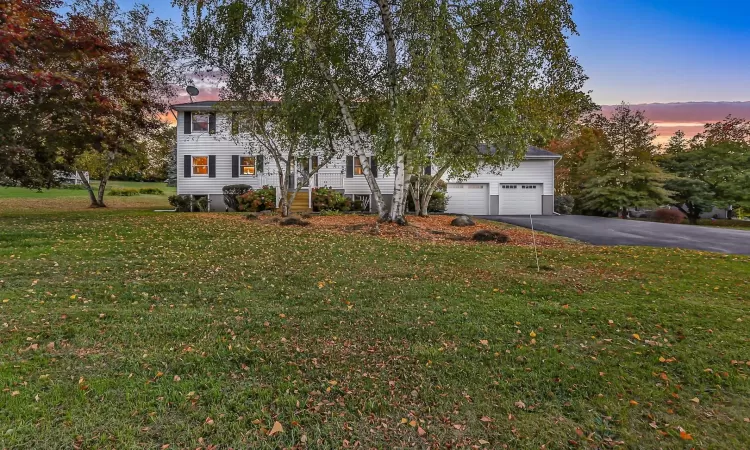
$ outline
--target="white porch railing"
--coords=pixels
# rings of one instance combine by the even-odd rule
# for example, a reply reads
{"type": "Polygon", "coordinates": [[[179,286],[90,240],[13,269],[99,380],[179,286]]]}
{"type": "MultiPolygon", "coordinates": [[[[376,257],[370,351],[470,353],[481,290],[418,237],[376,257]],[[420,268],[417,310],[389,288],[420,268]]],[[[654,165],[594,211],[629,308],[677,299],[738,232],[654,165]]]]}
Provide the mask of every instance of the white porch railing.
{"type": "Polygon", "coordinates": [[[344,178],[343,174],[339,173],[317,173],[317,180],[316,187],[342,188],[344,187],[344,178]]]}

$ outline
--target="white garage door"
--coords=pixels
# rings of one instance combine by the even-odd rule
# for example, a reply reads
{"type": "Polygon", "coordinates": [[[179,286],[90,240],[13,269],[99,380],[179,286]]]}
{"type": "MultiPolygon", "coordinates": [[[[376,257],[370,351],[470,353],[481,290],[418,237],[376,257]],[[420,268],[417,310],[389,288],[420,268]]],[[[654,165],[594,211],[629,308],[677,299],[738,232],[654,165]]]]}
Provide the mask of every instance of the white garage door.
{"type": "Polygon", "coordinates": [[[488,210],[489,188],[489,184],[455,183],[447,184],[447,194],[449,198],[447,208],[447,213],[474,215],[488,215],[488,210]]]}
{"type": "Polygon", "coordinates": [[[531,214],[538,215],[542,214],[542,184],[503,184],[501,183],[499,187],[499,215],[526,215],[531,214]]]}

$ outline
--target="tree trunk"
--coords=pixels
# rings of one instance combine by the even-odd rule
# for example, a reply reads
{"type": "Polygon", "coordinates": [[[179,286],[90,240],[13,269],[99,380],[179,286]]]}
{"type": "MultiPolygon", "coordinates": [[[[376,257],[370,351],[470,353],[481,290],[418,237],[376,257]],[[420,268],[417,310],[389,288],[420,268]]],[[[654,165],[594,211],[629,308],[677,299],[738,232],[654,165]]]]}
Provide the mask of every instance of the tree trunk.
{"type": "Polygon", "coordinates": [[[406,195],[406,176],[405,157],[401,152],[397,157],[394,175],[394,186],[392,202],[391,201],[390,217],[391,221],[403,225],[407,224],[404,214],[406,195]]]}
{"type": "Polygon", "coordinates": [[[627,219],[628,217],[628,212],[627,207],[622,207],[621,210],[621,218],[623,219],[627,219]]]}
{"type": "MultiPolygon", "coordinates": [[[[365,178],[372,193],[379,211],[379,221],[388,221],[389,215],[382,193],[371,170],[369,159],[365,154],[360,135],[353,117],[341,90],[324,61],[317,57],[315,58],[318,66],[327,82],[331,88],[338,104],[343,119],[355,154],[360,160],[365,178]]],[[[307,36],[306,41],[308,48],[315,57],[318,49],[314,42],[307,36]]]]}
{"type": "Polygon", "coordinates": [[[114,165],[116,154],[113,150],[109,150],[107,154],[107,160],[106,164],[98,190],[98,195],[97,199],[98,203],[97,207],[106,207],[104,200],[105,190],[114,165]]]}
{"type": "Polygon", "coordinates": [[[91,203],[90,207],[98,207],[98,203],[96,195],[94,192],[92,187],[89,182],[84,176],[84,171],[76,170],[79,177],[86,188],[88,192],[90,199],[91,203]]]}
{"type": "Polygon", "coordinates": [[[411,194],[414,206],[414,212],[421,216],[421,210],[422,210],[420,201],[422,195],[420,191],[419,179],[414,183],[409,183],[409,193],[411,194]],[[416,184],[416,188],[414,185],[416,184]]]}
{"type": "Polygon", "coordinates": [[[405,209],[407,188],[406,159],[399,137],[399,132],[397,128],[395,119],[398,111],[397,92],[397,58],[391,6],[389,0],[377,0],[386,44],[386,60],[390,114],[389,119],[389,130],[392,135],[393,143],[393,150],[395,154],[394,188],[390,212],[390,218],[393,222],[404,225],[407,223],[404,215],[405,209]]]}
{"type": "Polygon", "coordinates": [[[447,164],[439,169],[435,175],[433,175],[428,184],[428,186],[423,189],[424,193],[422,198],[420,201],[423,209],[419,211],[419,216],[426,217],[428,216],[428,211],[429,203],[434,192],[438,184],[448,169],[447,164]]]}
{"type": "Polygon", "coordinates": [[[686,211],[682,205],[675,205],[679,211],[685,215],[688,220],[689,224],[696,225],[701,213],[702,213],[702,209],[698,208],[693,204],[689,202],[686,202],[687,209],[686,211]]]}

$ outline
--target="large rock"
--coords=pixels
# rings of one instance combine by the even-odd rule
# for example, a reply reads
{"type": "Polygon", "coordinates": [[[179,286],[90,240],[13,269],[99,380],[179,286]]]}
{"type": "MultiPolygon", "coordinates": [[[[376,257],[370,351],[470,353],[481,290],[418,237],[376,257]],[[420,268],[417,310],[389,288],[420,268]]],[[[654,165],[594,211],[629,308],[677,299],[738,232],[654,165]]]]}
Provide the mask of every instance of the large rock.
{"type": "Polygon", "coordinates": [[[306,226],[310,224],[310,222],[304,220],[299,217],[295,216],[290,216],[282,219],[279,223],[282,226],[306,226]]]}
{"type": "Polygon", "coordinates": [[[470,217],[465,215],[462,215],[455,218],[451,221],[451,225],[453,226],[462,227],[469,226],[473,226],[476,224],[475,223],[470,217]]]}
{"type": "Polygon", "coordinates": [[[245,216],[247,220],[259,220],[259,218],[258,214],[254,213],[250,213],[245,216]]]}
{"type": "Polygon", "coordinates": [[[486,242],[493,242],[506,243],[510,241],[509,236],[499,231],[490,230],[482,229],[474,233],[471,239],[475,241],[486,242]]]}

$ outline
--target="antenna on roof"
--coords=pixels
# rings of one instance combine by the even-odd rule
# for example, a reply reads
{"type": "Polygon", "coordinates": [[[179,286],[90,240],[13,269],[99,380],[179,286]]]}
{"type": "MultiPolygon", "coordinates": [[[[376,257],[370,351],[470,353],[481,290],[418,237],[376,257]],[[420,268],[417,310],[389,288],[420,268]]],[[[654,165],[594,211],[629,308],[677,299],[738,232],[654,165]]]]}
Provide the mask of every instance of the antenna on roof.
{"type": "Polygon", "coordinates": [[[193,102],[193,96],[198,96],[199,94],[199,89],[192,85],[188,85],[186,88],[187,93],[190,97],[191,103],[193,102]]]}

